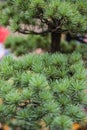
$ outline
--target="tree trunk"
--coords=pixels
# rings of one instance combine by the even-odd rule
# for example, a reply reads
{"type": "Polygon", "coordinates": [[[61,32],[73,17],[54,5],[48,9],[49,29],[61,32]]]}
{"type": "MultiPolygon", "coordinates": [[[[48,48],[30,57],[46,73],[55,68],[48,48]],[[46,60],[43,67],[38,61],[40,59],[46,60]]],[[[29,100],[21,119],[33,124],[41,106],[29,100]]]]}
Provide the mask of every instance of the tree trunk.
{"type": "Polygon", "coordinates": [[[61,37],[61,33],[56,32],[52,32],[54,33],[51,33],[51,52],[53,53],[59,51],[60,51],[60,47],[61,37]]]}

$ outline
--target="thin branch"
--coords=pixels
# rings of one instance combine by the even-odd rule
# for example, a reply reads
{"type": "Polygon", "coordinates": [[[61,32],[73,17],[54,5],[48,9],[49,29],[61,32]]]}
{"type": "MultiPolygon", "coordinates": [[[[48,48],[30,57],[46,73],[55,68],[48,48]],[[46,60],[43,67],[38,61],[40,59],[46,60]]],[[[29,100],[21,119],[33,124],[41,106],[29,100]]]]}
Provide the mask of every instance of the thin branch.
{"type": "Polygon", "coordinates": [[[49,31],[49,30],[42,31],[40,32],[31,31],[19,30],[15,30],[19,32],[19,33],[26,34],[34,34],[39,35],[43,35],[50,32],[49,31]]]}

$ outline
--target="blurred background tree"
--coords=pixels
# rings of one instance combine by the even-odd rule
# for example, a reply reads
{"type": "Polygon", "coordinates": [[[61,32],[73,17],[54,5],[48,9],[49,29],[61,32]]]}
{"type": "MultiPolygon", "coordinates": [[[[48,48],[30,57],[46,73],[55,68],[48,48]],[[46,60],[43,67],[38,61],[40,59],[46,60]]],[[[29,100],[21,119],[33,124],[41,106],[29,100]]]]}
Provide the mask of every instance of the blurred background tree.
{"type": "Polygon", "coordinates": [[[29,0],[24,1],[20,0],[7,0],[5,3],[0,5],[1,12],[0,13],[0,23],[6,25],[11,25],[11,28],[14,30],[24,34],[30,34],[43,35],[47,35],[49,32],[51,35],[51,52],[59,51],[60,49],[61,34],[64,33],[69,33],[72,35],[74,35],[78,33],[85,33],[87,28],[87,1],[83,0],[53,0],[33,0],[35,1],[29,0]]]}

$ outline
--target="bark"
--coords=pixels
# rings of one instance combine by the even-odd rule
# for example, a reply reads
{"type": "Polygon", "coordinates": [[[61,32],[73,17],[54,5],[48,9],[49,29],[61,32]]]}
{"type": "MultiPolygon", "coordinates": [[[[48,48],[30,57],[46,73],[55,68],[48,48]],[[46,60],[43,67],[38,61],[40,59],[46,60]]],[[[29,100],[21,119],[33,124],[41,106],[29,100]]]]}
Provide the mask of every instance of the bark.
{"type": "Polygon", "coordinates": [[[51,52],[53,53],[59,51],[60,51],[60,47],[61,37],[61,33],[56,32],[52,32],[54,33],[51,33],[51,52]]]}

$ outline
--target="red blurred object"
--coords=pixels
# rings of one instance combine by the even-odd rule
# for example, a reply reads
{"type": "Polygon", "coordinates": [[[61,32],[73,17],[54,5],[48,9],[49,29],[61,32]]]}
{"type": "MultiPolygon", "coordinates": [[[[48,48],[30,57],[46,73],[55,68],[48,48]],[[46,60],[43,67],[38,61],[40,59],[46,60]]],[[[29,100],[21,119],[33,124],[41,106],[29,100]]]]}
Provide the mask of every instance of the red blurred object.
{"type": "Polygon", "coordinates": [[[6,39],[9,35],[10,33],[8,29],[4,27],[0,26],[0,44],[4,44],[4,43],[6,39]]]}

